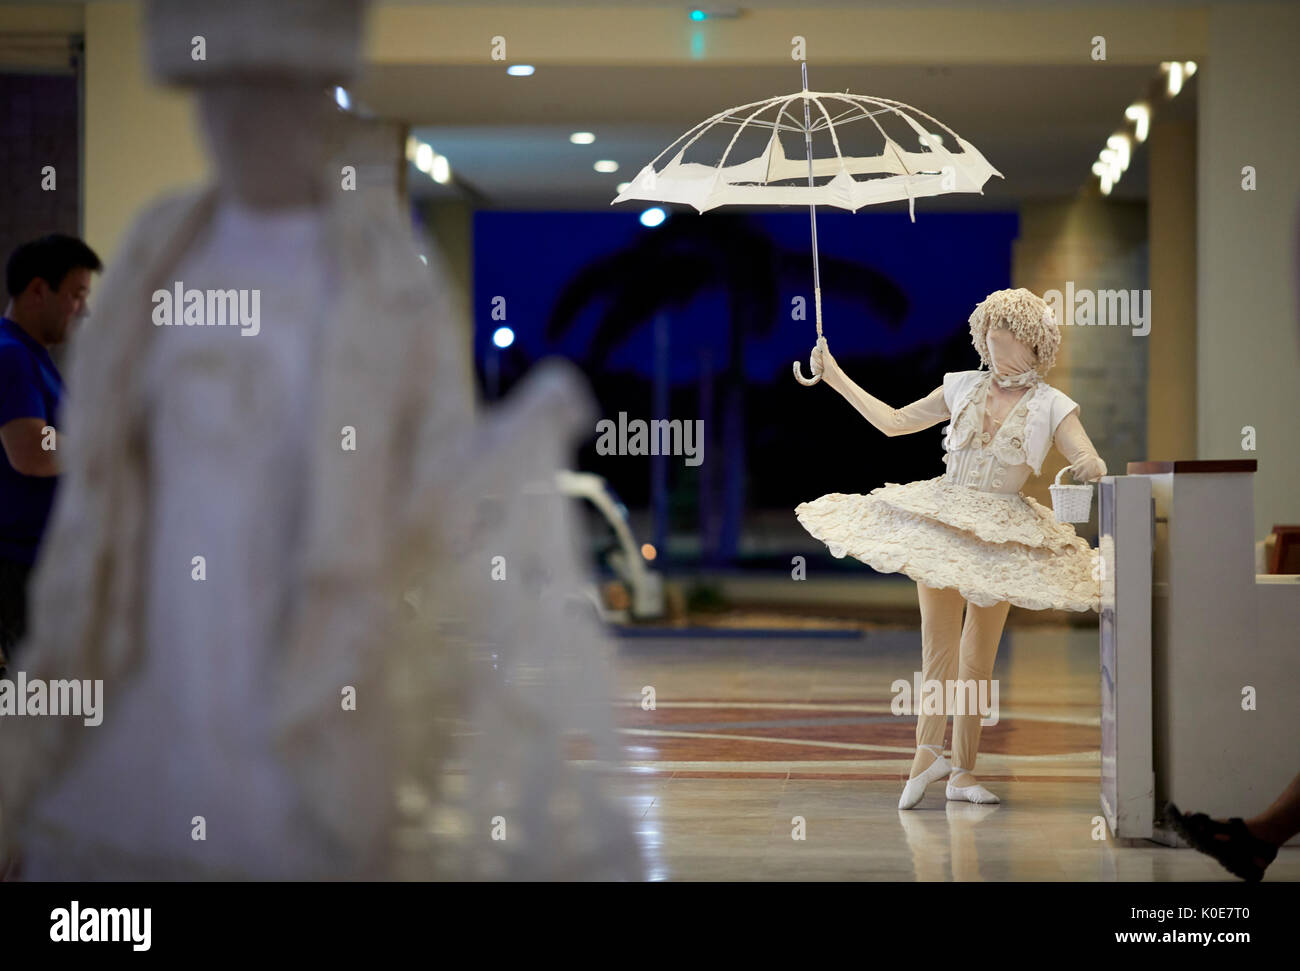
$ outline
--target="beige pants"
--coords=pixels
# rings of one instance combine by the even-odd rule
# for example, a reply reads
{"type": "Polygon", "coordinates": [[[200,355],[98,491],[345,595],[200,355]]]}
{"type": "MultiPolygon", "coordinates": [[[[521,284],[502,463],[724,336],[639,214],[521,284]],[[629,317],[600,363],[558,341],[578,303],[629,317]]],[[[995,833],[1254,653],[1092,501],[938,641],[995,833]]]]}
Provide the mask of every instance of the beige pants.
{"type": "MultiPolygon", "coordinates": [[[[981,683],[990,678],[1009,605],[1006,601],[987,608],[968,604],[958,591],[952,588],[934,589],[918,583],[921,618],[922,648],[922,676],[925,681],[937,680],[945,685],[952,680],[975,680],[982,693],[990,689],[981,683]]],[[[952,758],[954,778],[958,768],[969,771],[974,769],[981,731],[980,713],[953,714],[952,758]]],[[[918,714],[916,745],[928,744],[942,747],[948,713],[940,714],[918,714]]],[[[914,768],[913,776],[921,771],[914,768]]]]}

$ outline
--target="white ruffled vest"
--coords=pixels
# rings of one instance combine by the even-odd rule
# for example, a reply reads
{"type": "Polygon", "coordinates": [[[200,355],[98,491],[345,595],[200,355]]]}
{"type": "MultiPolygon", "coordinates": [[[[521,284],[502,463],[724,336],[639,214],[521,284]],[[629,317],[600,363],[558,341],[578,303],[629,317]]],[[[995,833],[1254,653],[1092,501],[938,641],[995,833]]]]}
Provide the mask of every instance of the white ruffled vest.
{"type": "Polygon", "coordinates": [[[947,481],[987,492],[1017,494],[1031,472],[1037,476],[1051,447],[1056,430],[1062,420],[1078,408],[1078,404],[1062,392],[1041,381],[1025,394],[995,434],[989,435],[983,431],[983,396],[989,371],[946,372],[943,379],[944,396],[952,419],[945,428],[944,443],[947,481]]]}

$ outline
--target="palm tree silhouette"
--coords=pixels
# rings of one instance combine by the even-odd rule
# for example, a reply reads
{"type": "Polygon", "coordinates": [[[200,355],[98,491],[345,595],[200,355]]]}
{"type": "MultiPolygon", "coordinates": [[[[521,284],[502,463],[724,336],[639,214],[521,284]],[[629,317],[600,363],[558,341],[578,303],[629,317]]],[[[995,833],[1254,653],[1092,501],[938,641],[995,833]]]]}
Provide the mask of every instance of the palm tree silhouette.
{"type": "MultiPolygon", "coordinates": [[[[564,287],[546,322],[547,341],[562,339],[591,305],[602,307],[592,339],[578,361],[588,368],[602,369],[611,354],[643,326],[672,311],[684,309],[706,289],[721,286],[728,297],[728,352],[718,374],[722,408],[723,489],[718,497],[715,477],[701,467],[700,509],[703,563],[714,566],[734,561],[738,549],[744,505],[745,435],[744,431],[745,345],[750,338],[765,337],[788,319],[786,305],[779,290],[780,280],[807,278],[805,301],[808,319],[794,324],[806,328],[810,347],[813,341],[810,251],[781,249],[749,216],[735,213],[706,213],[697,218],[671,218],[658,228],[638,234],[633,244],[590,263],[564,287]]],[[[901,286],[876,269],[821,253],[822,290],[861,309],[868,318],[892,331],[901,326],[910,304],[901,286]]],[[[666,529],[664,509],[655,508],[656,536],[666,529]]],[[[700,404],[701,416],[712,415],[712,403],[704,390],[700,404]]],[[[715,440],[706,422],[705,467],[715,440]]],[[[702,386],[707,388],[710,375],[701,375],[702,386]]]]}

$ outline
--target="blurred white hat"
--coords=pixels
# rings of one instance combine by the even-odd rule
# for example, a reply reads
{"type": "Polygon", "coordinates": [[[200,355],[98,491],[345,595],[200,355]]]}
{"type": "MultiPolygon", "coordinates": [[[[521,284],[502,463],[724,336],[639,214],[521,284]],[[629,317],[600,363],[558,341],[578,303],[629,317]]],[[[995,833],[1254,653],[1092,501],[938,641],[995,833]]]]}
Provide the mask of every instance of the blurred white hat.
{"type": "Polygon", "coordinates": [[[157,81],[187,85],[234,77],[277,76],[318,81],[323,84],[345,81],[355,73],[359,60],[364,11],[367,0],[158,0],[147,0],[145,20],[150,67],[157,81]],[[198,57],[201,36],[203,58],[198,57]]]}

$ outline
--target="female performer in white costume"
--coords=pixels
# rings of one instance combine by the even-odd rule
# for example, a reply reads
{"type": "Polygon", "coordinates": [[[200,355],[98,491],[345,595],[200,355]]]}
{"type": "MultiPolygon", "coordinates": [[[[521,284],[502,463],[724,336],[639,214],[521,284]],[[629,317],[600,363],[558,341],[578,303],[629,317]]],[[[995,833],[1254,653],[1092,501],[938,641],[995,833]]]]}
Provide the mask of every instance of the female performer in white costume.
{"type": "MultiPolygon", "coordinates": [[[[831,493],[795,508],[801,524],[837,557],[849,554],[882,572],[902,572],[917,582],[921,613],[923,678],[927,682],[986,681],[991,674],[1003,625],[1011,603],[1029,609],[1098,610],[1096,551],[1039,503],[1018,493],[1031,473],[1038,474],[1052,443],[1068,458],[1075,479],[1093,483],[1107,471],[1079,420],[1077,403],[1042,380],[1055,362],[1061,336],[1049,304],[1026,289],[993,292],[976,307],[969,320],[974,346],[987,369],[948,373],[932,394],[896,410],[865,392],[839,369],[823,338],[813,352],[810,365],[880,431],[889,436],[918,432],[950,418],[944,439],[946,474],[933,479],[879,487],[867,495],[831,493]]],[[[916,755],[898,808],[915,807],[930,782],[948,775],[946,798],[980,803],[1000,801],[973,777],[981,729],[979,713],[953,714],[952,764],[942,756],[947,714],[918,714],[916,755]]]]}

